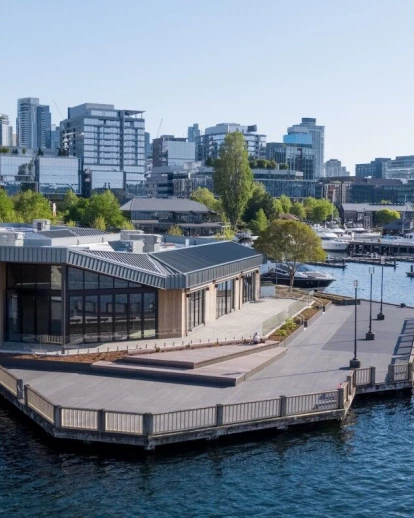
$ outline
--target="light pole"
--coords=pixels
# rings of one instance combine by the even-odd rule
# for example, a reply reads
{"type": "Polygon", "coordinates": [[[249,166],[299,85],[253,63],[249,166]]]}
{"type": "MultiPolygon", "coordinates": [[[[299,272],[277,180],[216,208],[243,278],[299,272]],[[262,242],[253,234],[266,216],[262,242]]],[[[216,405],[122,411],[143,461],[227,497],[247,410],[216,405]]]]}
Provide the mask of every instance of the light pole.
{"type": "Polygon", "coordinates": [[[381,255],[380,262],[382,270],[381,271],[381,292],[380,307],[380,311],[377,315],[377,320],[384,320],[385,318],[384,314],[383,313],[383,289],[384,271],[385,257],[381,255]]]}
{"type": "Polygon", "coordinates": [[[374,340],[375,338],[375,334],[372,330],[372,293],[373,275],[376,269],[372,266],[369,267],[370,281],[370,303],[369,324],[369,330],[366,334],[366,340],[374,340]]]}
{"type": "Polygon", "coordinates": [[[353,359],[350,360],[350,368],[357,369],[355,368],[360,368],[361,364],[360,360],[357,359],[357,298],[358,284],[358,280],[354,280],[353,285],[355,289],[355,313],[354,334],[354,355],[353,359]]]}

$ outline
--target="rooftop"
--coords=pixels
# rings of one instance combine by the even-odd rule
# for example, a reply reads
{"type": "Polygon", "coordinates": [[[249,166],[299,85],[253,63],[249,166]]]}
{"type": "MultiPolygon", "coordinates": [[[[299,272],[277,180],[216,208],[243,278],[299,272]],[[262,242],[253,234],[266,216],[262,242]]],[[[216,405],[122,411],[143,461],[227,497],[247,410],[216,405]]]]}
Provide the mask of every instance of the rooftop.
{"type": "Polygon", "coordinates": [[[189,212],[205,214],[210,213],[215,213],[199,202],[184,198],[144,198],[136,197],[121,206],[122,211],[158,212],[173,212],[182,213],[189,212]]]}

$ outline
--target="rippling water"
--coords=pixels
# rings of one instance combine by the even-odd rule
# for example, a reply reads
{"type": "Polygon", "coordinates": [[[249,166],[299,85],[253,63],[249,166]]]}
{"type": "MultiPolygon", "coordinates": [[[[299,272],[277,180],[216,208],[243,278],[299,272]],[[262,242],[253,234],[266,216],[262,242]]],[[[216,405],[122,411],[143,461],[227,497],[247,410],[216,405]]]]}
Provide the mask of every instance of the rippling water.
{"type": "Polygon", "coordinates": [[[266,517],[412,517],[414,512],[412,447],[414,443],[414,406],[409,396],[383,400],[371,400],[358,405],[351,413],[344,425],[334,424],[306,431],[298,430],[234,444],[211,444],[200,448],[163,453],[157,452],[148,456],[114,454],[108,447],[106,452],[90,453],[53,443],[26,421],[0,402],[0,514],[16,517],[58,516],[62,518],[86,516],[91,517],[239,517],[248,515],[266,517]]]}

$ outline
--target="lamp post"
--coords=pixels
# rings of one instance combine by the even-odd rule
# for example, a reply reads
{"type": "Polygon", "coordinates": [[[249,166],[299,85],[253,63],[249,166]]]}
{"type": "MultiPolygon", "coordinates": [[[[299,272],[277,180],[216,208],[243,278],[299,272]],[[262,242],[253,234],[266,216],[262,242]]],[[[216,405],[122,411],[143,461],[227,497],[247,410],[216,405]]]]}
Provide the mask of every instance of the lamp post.
{"type": "Polygon", "coordinates": [[[358,284],[358,280],[354,280],[353,285],[355,289],[355,312],[354,333],[354,355],[353,359],[350,360],[350,368],[357,369],[355,368],[360,368],[361,364],[360,360],[357,359],[357,298],[358,284]]]}
{"type": "Polygon", "coordinates": [[[385,257],[381,255],[380,262],[382,270],[381,271],[381,292],[380,307],[380,311],[377,315],[377,320],[384,320],[385,318],[384,314],[383,313],[383,287],[384,275],[384,271],[385,257]]]}
{"type": "Polygon", "coordinates": [[[375,334],[372,330],[372,293],[373,275],[375,271],[375,269],[373,266],[369,267],[370,281],[370,303],[369,324],[369,330],[366,334],[366,340],[374,340],[375,338],[375,334]]]}

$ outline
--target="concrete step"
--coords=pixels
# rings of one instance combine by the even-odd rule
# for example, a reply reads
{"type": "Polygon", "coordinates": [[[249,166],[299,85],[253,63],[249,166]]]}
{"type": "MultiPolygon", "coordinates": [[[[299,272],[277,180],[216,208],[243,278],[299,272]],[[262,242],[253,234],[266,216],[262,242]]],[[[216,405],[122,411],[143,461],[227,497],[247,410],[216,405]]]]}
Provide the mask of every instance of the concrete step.
{"type": "Polygon", "coordinates": [[[213,365],[202,366],[194,369],[164,368],[163,367],[138,365],[130,363],[124,363],[100,361],[92,365],[91,369],[97,373],[110,374],[121,377],[133,377],[149,379],[156,381],[169,381],[179,383],[184,383],[201,385],[230,386],[235,386],[252,376],[283,356],[288,351],[285,348],[277,347],[220,362],[213,365]]]}

